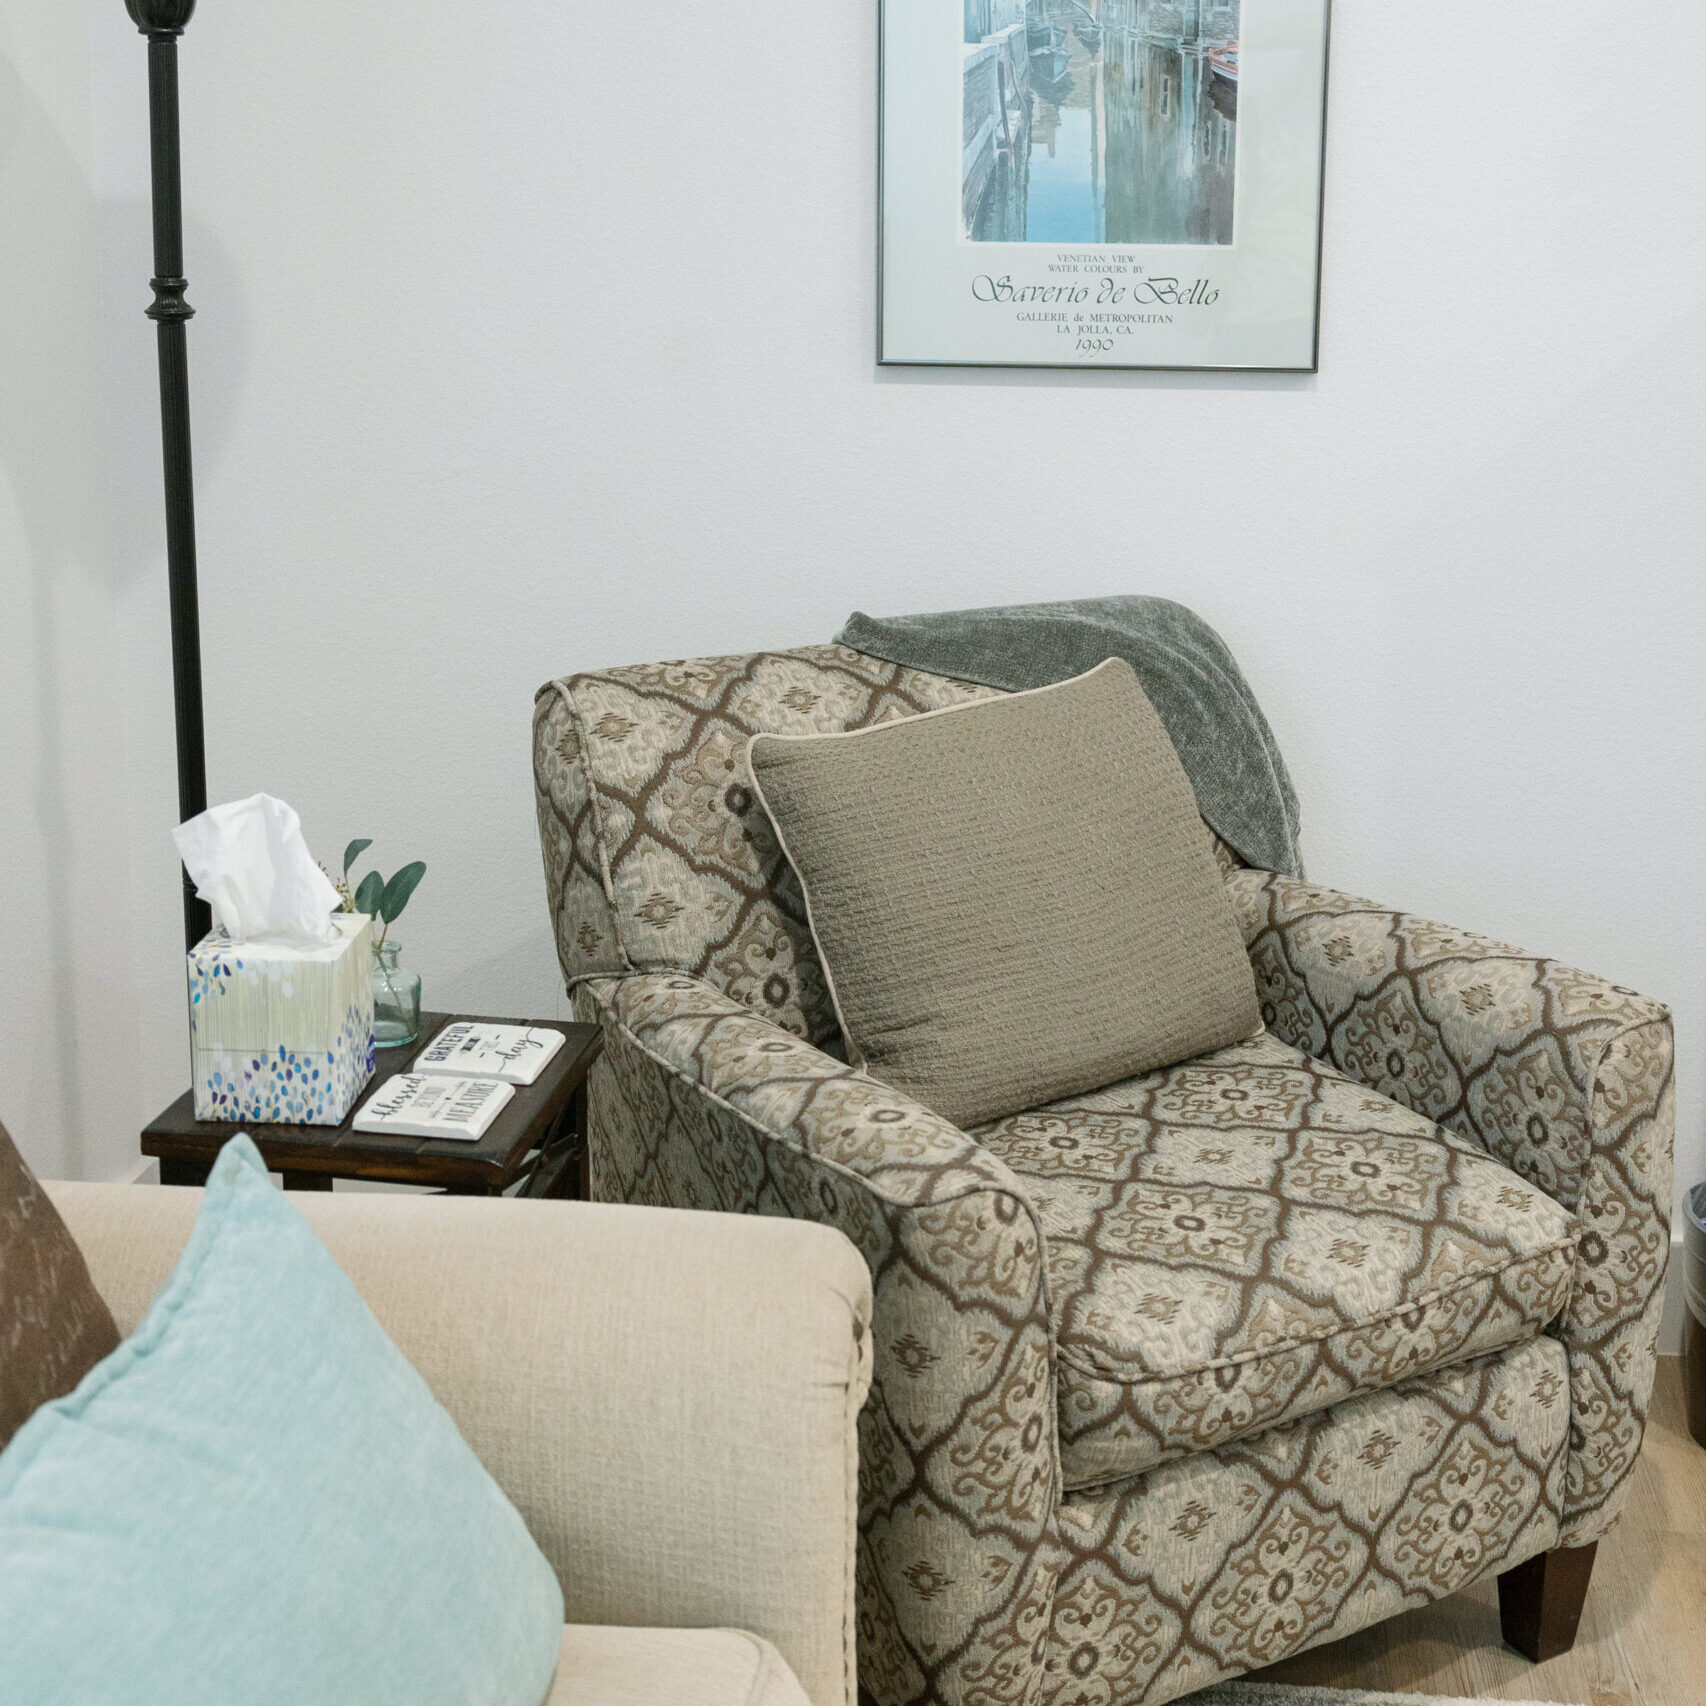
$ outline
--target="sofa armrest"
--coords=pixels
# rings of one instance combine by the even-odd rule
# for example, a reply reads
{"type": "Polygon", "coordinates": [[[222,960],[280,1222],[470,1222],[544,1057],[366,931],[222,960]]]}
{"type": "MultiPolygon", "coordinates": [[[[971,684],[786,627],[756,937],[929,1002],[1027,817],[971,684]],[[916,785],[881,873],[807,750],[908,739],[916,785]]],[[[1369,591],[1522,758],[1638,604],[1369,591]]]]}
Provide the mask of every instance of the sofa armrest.
{"type": "MultiPolygon", "coordinates": [[[[518,1508],[559,1575],[571,1623],[741,1627],[771,1639],[819,1706],[852,1706],[856,1419],[870,1380],[870,1277],[845,1237],[811,1224],[583,1204],[345,1193],[291,1197],[518,1508]]],[[[124,1332],[132,1329],[187,1242],[201,1191],[57,1183],[50,1190],[124,1332]]]]}
{"type": "Polygon", "coordinates": [[[1571,1300],[1556,1331],[1569,1351],[1573,1423],[1562,1543],[1583,1546],[1609,1529],[1622,1505],[1641,1440],[1653,1377],[1669,1240],[1674,1117],[1673,1042],[1670,1014],[1664,1005],[1599,978],[1484,938],[1272,873],[1239,869],[1227,877],[1253,963],[1265,1022],[1275,1034],[1383,1094],[1468,1137],[1577,1215],[1578,1251],[1571,1300]]]}
{"type": "Polygon", "coordinates": [[[1036,1607],[1048,1601],[1059,1485],[1057,1420],[1042,1234],[1035,1209],[1008,1168],[947,1121],[689,976],[658,973],[585,981],[576,988],[577,1014],[605,1025],[605,1048],[591,1078],[590,1122],[595,1195],[820,1221],[845,1231],[866,1258],[874,1280],[874,1385],[861,1421],[860,1681],[878,1698],[997,1699],[1032,1663],[1036,1607]]]}

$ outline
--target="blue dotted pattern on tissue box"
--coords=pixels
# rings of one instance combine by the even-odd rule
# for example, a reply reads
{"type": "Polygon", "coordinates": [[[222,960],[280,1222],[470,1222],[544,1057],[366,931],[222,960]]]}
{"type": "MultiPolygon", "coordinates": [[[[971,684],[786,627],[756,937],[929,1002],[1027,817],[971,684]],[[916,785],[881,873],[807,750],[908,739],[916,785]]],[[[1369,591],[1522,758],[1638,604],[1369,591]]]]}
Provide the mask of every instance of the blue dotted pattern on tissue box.
{"type": "Polygon", "coordinates": [[[333,1048],[321,1054],[278,1047],[255,1055],[201,1054],[196,1060],[195,1115],[197,1119],[286,1123],[340,1124],[373,1072],[375,1057],[370,1020],[351,1007],[333,1048]]]}
{"type": "Polygon", "coordinates": [[[216,932],[193,950],[187,963],[195,1118],[216,1121],[332,1125],[341,1123],[374,1071],[368,922],[340,921],[341,943],[326,951],[299,954],[266,945],[234,944],[216,932]]]}

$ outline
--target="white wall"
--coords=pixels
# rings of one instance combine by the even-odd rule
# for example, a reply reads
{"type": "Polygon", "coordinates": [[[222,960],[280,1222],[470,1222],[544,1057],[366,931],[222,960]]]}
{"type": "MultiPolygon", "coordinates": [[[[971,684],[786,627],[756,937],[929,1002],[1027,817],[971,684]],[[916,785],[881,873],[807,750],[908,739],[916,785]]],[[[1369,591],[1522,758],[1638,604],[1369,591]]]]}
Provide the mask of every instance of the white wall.
{"type": "Polygon", "coordinates": [[[50,1171],[109,1174],[134,1155],[139,1066],[125,723],[135,709],[170,717],[170,699],[129,704],[138,675],[121,618],[132,591],[112,552],[112,460],[99,355],[101,214],[94,186],[89,44],[79,8],[30,7],[8,0],[0,14],[0,239],[10,298],[0,318],[0,1115],[31,1158],[50,1171]]]}
{"type": "MultiPolygon", "coordinates": [[[[1317,877],[1578,962],[1672,1002],[1678,1016],[1681,1174],[1706,1176],[1706,931],[1693,874],[1706,833],[1701,772],[1706,605],[1693,509],[1702,455],[1706,13],[1667,13],[1662,60],[1606,28],[1603,5],[1339,4],[1333,72],[1321,375],[1318,379],[876,370],[873,352],[875,8],[673,8],[612,14],[523,0],[475,25],[449,0],[396,9],[307,0],[288,7],[203,6],[183,50],[211,790],[222,799],[264,786],[294,802],[326,857],[361,832],[388,865],[423,856],[431,872],[400,932],[435,1001],[522,1013],[559,1007],[532,820],[527,735],[532,688],[575,667],[827,638],[845,615],[1132,590],[1190,602],[1226,634],[1271,715],[1306,804],[1306,850],[1317,877]]],[[[112,419],[105,440],[50,458],[27,433],[6,472],[47,531],[19,601],[30,668],[4,778],[20,869],[68,871],[58,891],[6,901],[6,1001],[30,1008],[43,1061],[7,1055],[0,1110],[44,1167],[115,1173],[134,1156],[133,1129],[183,1081],[169,702],[146,271],[143,52],[115,0],[88,0],[97,123],[93,168],[17,160],[36,303],[61,296],[59,206],[97,182],[103,317],[80,295],[52,303],[64,336],[6,365],[7,393],[39,409],[95,338],[112,419]],[[131,967],[111,1002],[85,1001],[76,1048],[114,1050],[115,1078],[72,1126],[58,1016],[66,983],[99,985],[97,932],[82,908],[115,856],[136,903],[111,950],[131,967]],[[55,533],[102,504],[104,457],[117,466],[112,559],[77,576],[54,565],[55,533]],[[102,633],[114,674],[82,648],[102,633]]],[[[38,9],[0,0],[0,48],[39,107],[70,73],[28,56],[38,9]]]]}

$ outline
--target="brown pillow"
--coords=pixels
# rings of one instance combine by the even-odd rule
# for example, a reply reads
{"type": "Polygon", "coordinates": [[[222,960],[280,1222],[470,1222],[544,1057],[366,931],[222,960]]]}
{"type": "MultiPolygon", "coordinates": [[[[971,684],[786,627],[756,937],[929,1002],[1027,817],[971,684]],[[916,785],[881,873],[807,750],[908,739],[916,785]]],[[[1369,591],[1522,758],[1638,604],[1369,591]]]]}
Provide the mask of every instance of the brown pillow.
{"type": "Polygon", "coordinates": [[[1246,1038],[1261,1027],[1253,971],[1189,783],[1169,738],[1128,664],[1112,658],[1086,674],[1060,684],[845,733],[813,736],[754,735],[747,750],[756,787],[799,877],[851,1059],[963,1128],[1120,1080],[1246,1038]]]}
{"type": "Polygon", "coordinates": [[[94,1288],[81,1251],[4,1128],[0,1124],[0,1450],[38,1406],[71,1391],[89,1369],[118,1347],[119,1335],[109,1309],[94,1288]]]}

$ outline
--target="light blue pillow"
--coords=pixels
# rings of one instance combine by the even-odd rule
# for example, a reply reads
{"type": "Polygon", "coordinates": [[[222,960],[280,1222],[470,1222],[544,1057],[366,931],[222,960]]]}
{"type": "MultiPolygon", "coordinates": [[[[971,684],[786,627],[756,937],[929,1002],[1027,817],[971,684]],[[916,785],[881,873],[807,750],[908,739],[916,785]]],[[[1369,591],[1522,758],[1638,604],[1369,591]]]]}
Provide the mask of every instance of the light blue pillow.
{"type": "Polygon", "coordinates": [[[296,1209],[271,1185],[254,1144],[239,1136],[219,1156],[188,1248],[135,1334],[89,1373],[73,1393],[36,1411],[0,1456],[0,1698],[8,1706],[539,1706],[550,1684],[562,1633],[560,1585],[514,1509],[296,1209]]]}

